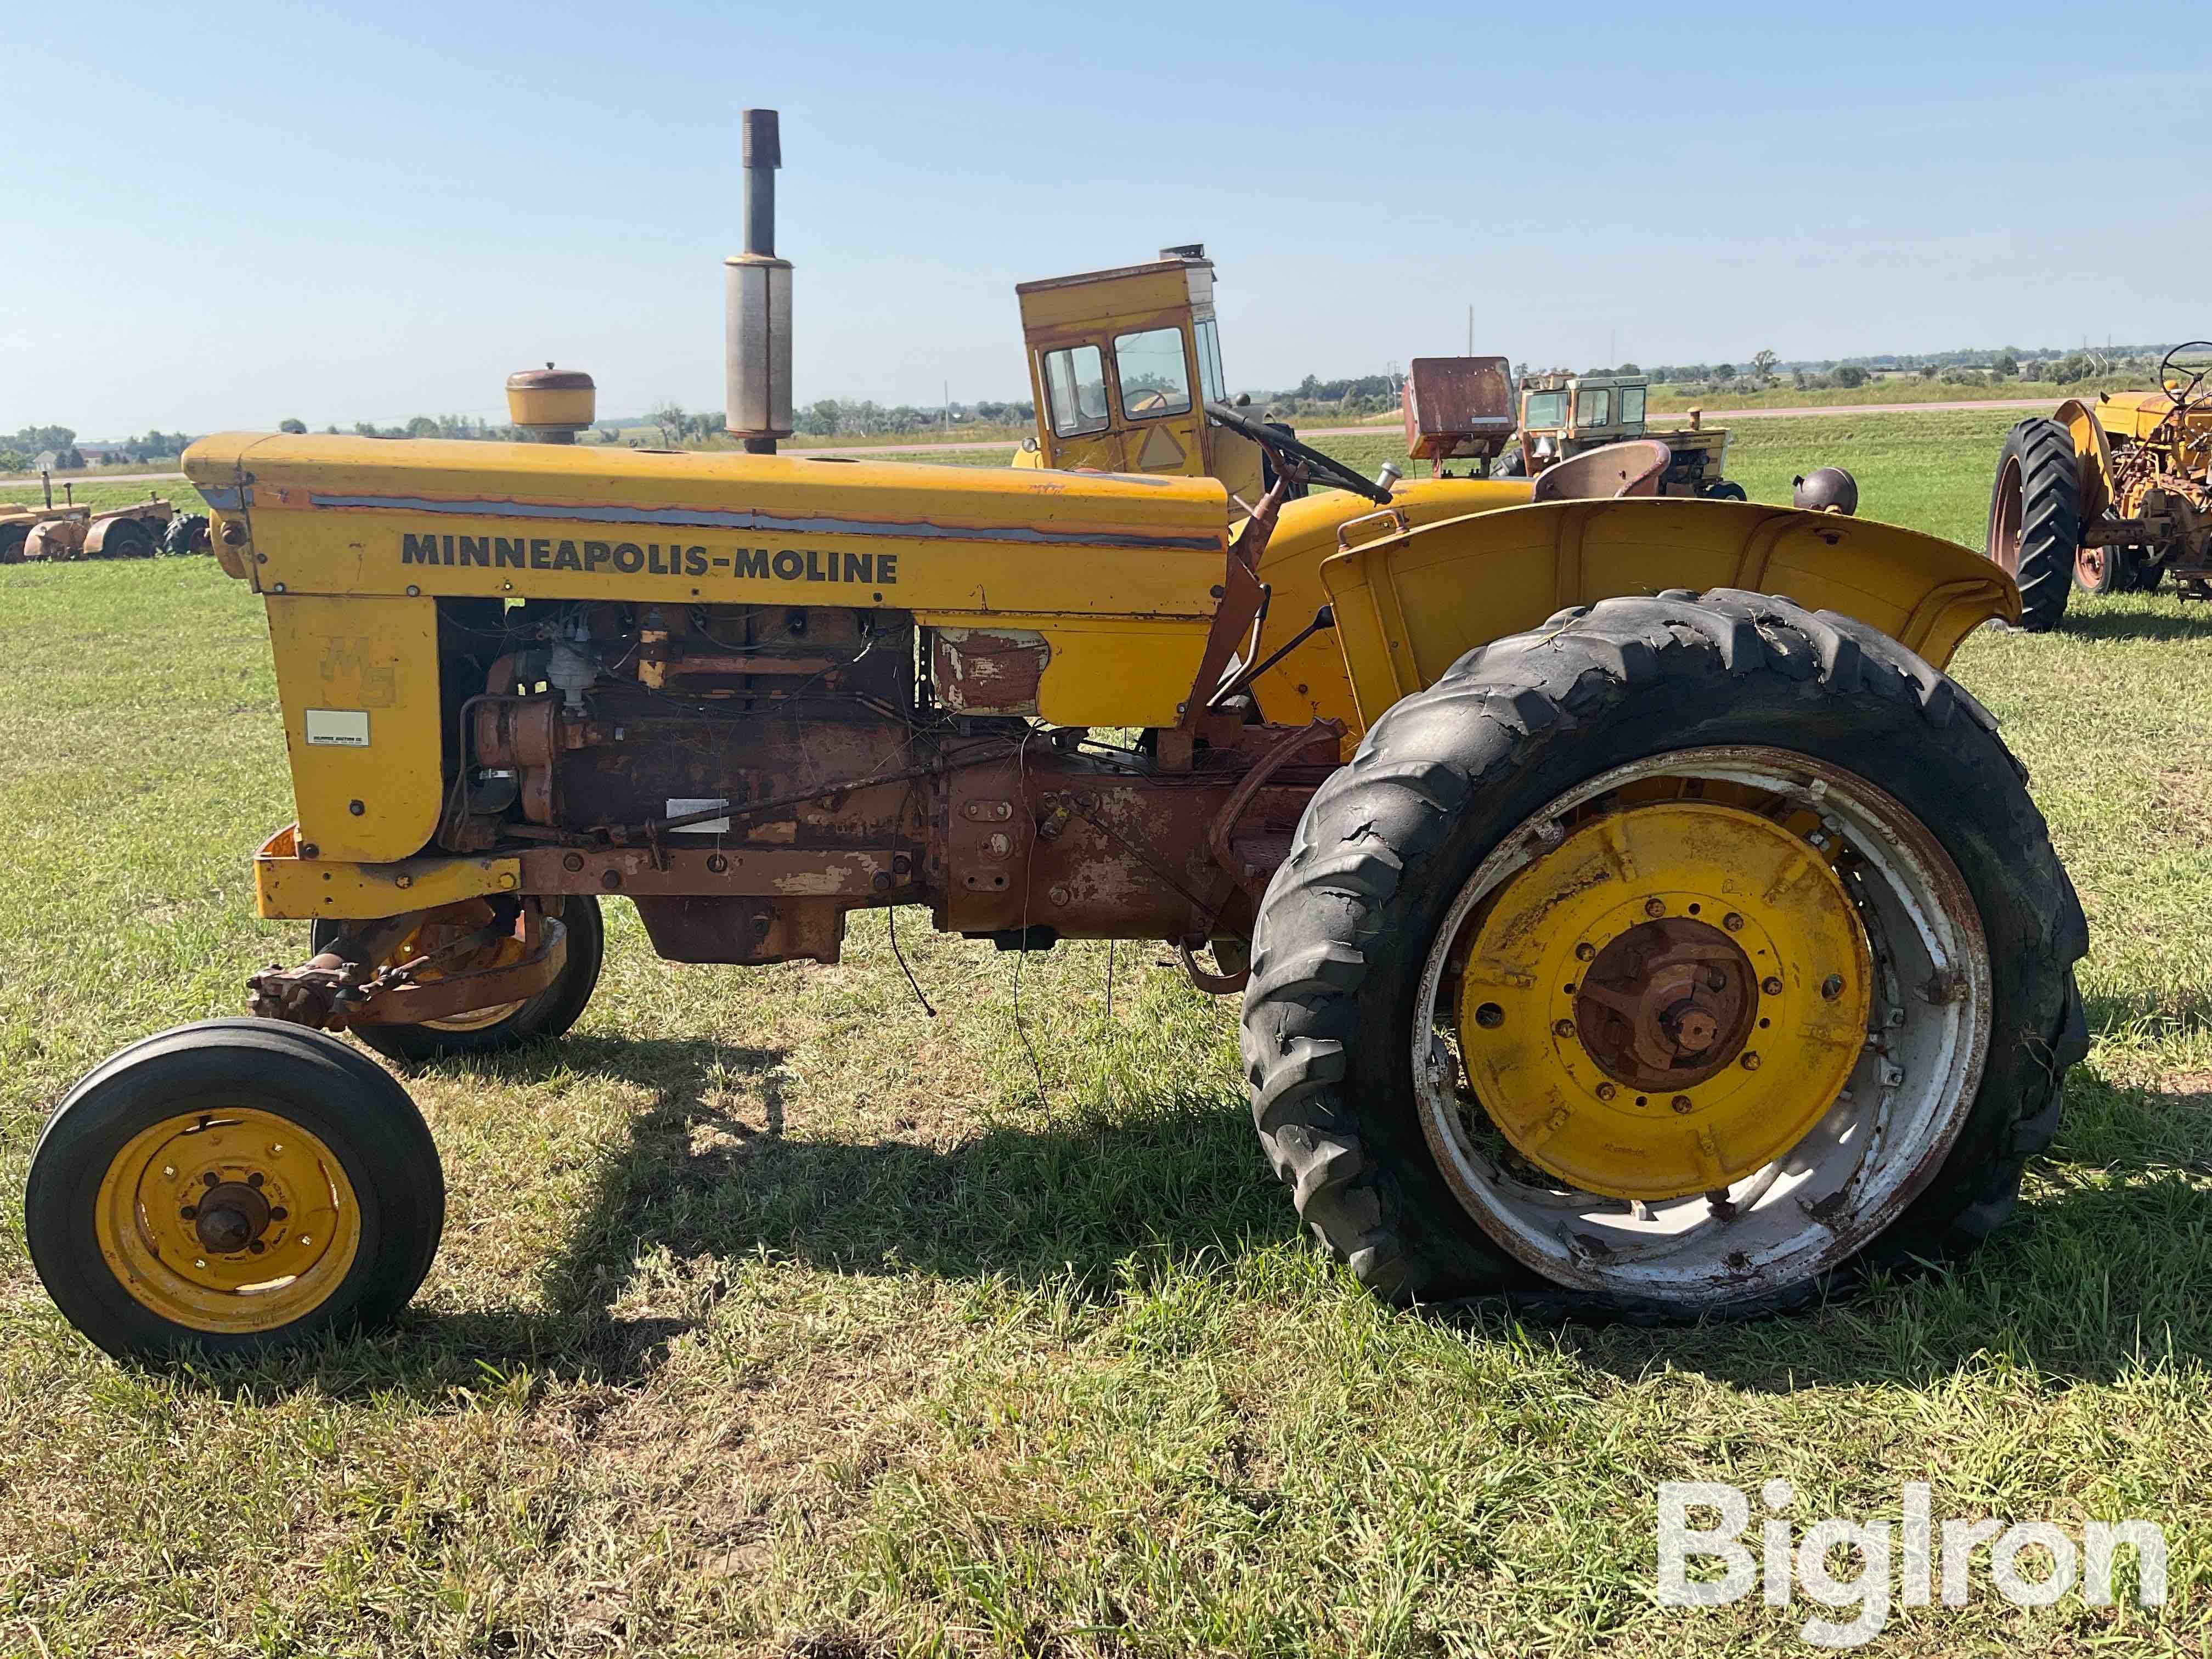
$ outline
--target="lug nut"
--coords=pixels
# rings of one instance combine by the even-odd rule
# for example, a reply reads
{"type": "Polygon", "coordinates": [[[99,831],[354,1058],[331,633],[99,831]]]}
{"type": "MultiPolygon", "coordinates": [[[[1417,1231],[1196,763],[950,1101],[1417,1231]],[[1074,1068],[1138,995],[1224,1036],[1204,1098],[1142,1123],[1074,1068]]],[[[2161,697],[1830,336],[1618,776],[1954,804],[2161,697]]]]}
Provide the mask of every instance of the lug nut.
{"type": "Polygon", "coordinates": [[[1601,1082],[1596,1086],[1595,1092],[1601,1100],[1611,1101],[1618,1093],[1616,1085],[1610,1082],[1601,1082]]]}
{"type": "Polygon", "coordinates": [[[1747,1051],[1741,1058],[1740,1063],[1744,1070],[1757,1070],[1760,1064],[1760,1057],[1756,1051],[1747,1051]]]}
{"type": "Polygon", "coordinates": [[[1760,988],[1765,994],[1771,996],[1776,996],[1781,994],[1784,989],[1783,981],[1778,976],[1770,975],[1762,981],[1760,988]]]}
{"type": "Polygon", "coordinates": [[[260,1172],[257,1171],[250,1173],[247,1178],[247,1185],[258,1188],[264,1185],[266,1177],[260,1172]]]}
{"type": "Polygon", "coordinates": [[[202,1178],[203,1182],[206,1187],[212,1188],[219,1184],[219,1179],[216,1174],[210,1172],[204,1172],[202,1178]]]}
{"type": "Polygon", "coordinates": [[[1820,994],[1824,999],[1832,1000],[1840,995],[1844,988],[1844,981],[1840,975],[1832,974],[1824,980],[1820,988],[1820,994]]]}
{"type": "Polygon", "coordinates": [[[180,1218],[189,1221],[196,1218],[198,1212],[196,1206],[187,1204],[180,1207],[180,1218]]]}
{"type": "Polygon", "coordinates": [[[1587,962],[1594,959],[1596,954],[1595,947],[1591,944],[1585,941],[1576,945],[1574,954],[1578,960],[1587,962]]]}
{"type": "Polygon", "coordinates": [[[1564,1038],[1572,1037],[1575,1034],[1575,1025],[1573,1020],[1567,1018],[1562,1018],[1554,1024],[1553,1030],[1555,1036],[1564,1038]]]}
{"type": "Polygon", "coordinates": [[[1728,931],[1734,932],[1741,931],[1744,925],[1744,919],[1739,913],[1730,912],[1724,918],[1723,926],[1728,931]]]}
{"type": "Polygon", "coordinates": [[[1656,918],[1665,915],[1666,908],[1664,901],[1656,896],[1646,901],[1644,908],[1647,916],[1656,918]]]}
{"type": "Polygon", "coordinates": [[[281,1221],[288,1218],[288,1211],[283,1207],[271,1207],[268,1216],[271,1221],[281,1221]]]}
{"type": "Polygon", "coordinates": [[[1677,1095],[1673,1097],[1671,1103],[1672,1109],[1678,1114],[1686,1114],[1692,1109],[1693,1103],[1692,1098],[1686,1095],[1677,1095]]]}

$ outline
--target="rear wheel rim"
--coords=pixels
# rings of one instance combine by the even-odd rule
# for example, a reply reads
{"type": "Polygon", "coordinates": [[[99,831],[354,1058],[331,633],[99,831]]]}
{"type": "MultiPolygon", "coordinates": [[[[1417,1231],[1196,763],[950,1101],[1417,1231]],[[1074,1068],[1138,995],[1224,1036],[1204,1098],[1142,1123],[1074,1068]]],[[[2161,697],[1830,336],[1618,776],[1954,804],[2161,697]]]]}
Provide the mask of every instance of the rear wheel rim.
{"type": "Polygon", "coordinates": [[[258,1108],[199,1110],[164,1119],[132,1137],[108,1164],[95,1200],[94,1233],[101,1254],[118,1282],[139,1305],[177,1327],[214,1334],[250,1334],[293,1323],[326,1302],[349,1273],[361,1245],[361,1213],[355,1188],[329,1145],[295,1122],[258,1108]]]}
{"type": "MultiPolygon", "coordinates": [[[[1461,890],[1432,943],[1417,991],[1411,1036],[1418,1116],[1437,1164],[1466,1212],[1504,1250],[1551,1281],[1613,1299],[1697,1308],[1778,1291],[1842,1265],[1881,1233],[1939,1170],[1972,1105],[1988,1042],[1992,991],[1987,949],[1973,901],[1951,860],[1913,813],[1863,777],[1791,751],[1759,747],[1680,750],[1613,769],[1559,797],[1505,837],[1461,890]],[[1864,1046],[1847,1059],[1835,1094],[1802,1103],[1810,1127],[1777,1156],[1702,1194],[1641,1199],[1594,1193],[1531,1162],[1507,1128],[1537,1115],[1527,1097],[1486,1104],[1479,1048],[1461,1043],[1461,1011],[1481,1006],[1459,991],[1483,922],[1523,871],[1535,877],[1586,825],[1669,800],[1721,800],[1788,828],[1832,871],[1848,897],[1868,954],[1864,1046]]],[[[1778,1022],[1758,1036],[1773,1043],[1787,1028],[1778,1022]]]]}
{"type": "Polygon", "coordinates": [[[2105,591],[2107,582],[2108,550],[2102,547],[2084,545],[2077,549],[2075,560],[2076,581],[2086,592],[2099,592],[2105,591]]]}
{"type": "Polygon", "coordinates": [[[2020,544],[2023,520],[2023,483],[2021,464],[2016,455],[2004,460],[1999,476],[1987,555],[2009,574],[2018,576],[2020,544]]]}

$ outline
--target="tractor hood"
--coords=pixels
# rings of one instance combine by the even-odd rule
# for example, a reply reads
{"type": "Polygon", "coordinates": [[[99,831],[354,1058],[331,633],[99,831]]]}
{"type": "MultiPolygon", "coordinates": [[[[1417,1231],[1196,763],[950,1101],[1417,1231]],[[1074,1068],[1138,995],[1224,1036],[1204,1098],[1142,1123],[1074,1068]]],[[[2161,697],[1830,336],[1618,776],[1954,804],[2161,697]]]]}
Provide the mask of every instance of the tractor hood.
{"type": "Polygon", "coordinates": [[[230,433],[202,439],[184,455],[184,470],[220,520],[215,545],[227,568],[265,591],[295,593],[508,595],[562,599],[665,597],[681,602],[841,605],[968,613],[1078,612],[1102,616],[1204,618],[1212,611],[1232,512],[1224,486],[1212,478],[1118,475],[839,459],[825,456],[647,452],[603,447],[230,433]]]}

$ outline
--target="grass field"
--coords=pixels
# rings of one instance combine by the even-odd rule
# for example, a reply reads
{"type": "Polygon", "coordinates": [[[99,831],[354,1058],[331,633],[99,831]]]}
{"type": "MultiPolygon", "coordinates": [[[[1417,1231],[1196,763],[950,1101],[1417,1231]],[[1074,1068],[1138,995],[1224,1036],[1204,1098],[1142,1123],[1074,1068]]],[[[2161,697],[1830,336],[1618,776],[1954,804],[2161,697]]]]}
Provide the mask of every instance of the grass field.
{"type": "MultiPolygon", "coordinates": [[[[116,1366],[74,1336],[47,1303],[21,1250],[20,1182],[42,1114],[76,1075],[131,1036],[236,1008],[246,970],[301,951],[303,929],[252,921],[246,855],[291,810],[267,649],[256,601],[204,559],[0,570],[0,1652],[31,1654],[1161,1654],[1790,1653],[1812,1606],[1669,1610],[1653,1602],[1653,1488],[1662,1479],[1791,1480],[1797,1516],[1896,1516],[1901,1481],[1932,1481],[1937,1516],[2160,1519],[2172,1544],[2167,1607],[2014,1609],[1979,1583],[1967,1608],[1901,1611],[1875,1652],[2203,1653],[2212,1612],[2212,617],[2163,598],[2083,602],[2057,636],[1978,633],[1954,665],[2025,760],[2093,926],[2083,981],[2097,1041],[2015,1222],[1968,1267],[1779,1323],[1657,1331],[1455,1323],[1382,1310],[1306,1245],[1259,1159],[1235,1060],[1234,1006],[1196,995],[1158,948],[1078,945],[1024,959],[932,936],[916,910],[899,935],[936,1018],[907,991],[878,915],[856,921],[843,965],[746,970],[660,964],[617,905],[606,981],[570,1041],[489,1065],[432,1066],[405,1079],[438,1132],[452,1193],[441,1261],[397,1331],[256,1367],[159,1372],[116,1366]]],[[[1978,544],[2001,414],[1761,422],[1741,434],[1730,467],[1758,498],[1786,500],[1792,472],[1829,460],[1857,471],[1869,514],[1978,544]]],[[[1365,469],[1394,449],[1381,435],[1339,446],[1365,469]]]]}

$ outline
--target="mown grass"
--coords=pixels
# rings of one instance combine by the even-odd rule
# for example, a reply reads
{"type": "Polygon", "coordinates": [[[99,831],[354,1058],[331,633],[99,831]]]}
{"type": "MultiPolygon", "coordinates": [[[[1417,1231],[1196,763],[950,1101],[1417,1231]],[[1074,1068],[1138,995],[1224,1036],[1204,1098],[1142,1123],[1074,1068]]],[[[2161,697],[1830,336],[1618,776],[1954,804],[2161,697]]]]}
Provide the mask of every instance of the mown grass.
{"type": "MultiPolygon", "coordinates": [[[[1970,1607],[1903,1612],[1874,1651],[2203,1651],[2212,1575],[2212,618],[2160,597],[2084,603],[2059,635],[1976,635],[1955,665],[2021,752],[2093,920],[2084,983],[2098,1039],[2017,1221],[1968,1267],[1781,1322],[1660,1332],[1451,1322],[1381,1309],[1307,1247],[1258,1161],[1235,1065],[1233,1008],[1194,994],[1158,948],[1076,945],[1022,959],[933,935],[908,911],[898,939],[939,1015],[916,1006],[876,915],[856,923],[843,964],[743,970],[661,964],[618,904],[606,981],[570,1041],[489,1065],[430,1066],[405,1078],[437,1130],[452,1188],[444,1251],[414,1310],[394,1332],[252,1367],[154,1371],[112,1364],[68,1331],[40,1290],[21,1246],[20,1181],[44,1109],[76,1075],[128,1038],[235,1008],[249,967],[300,950],[301,929],[251,920],[246,855],[290,810],[267,649],[252,596],[198,559],[0,571],[0,1650],[29,1653],[1622,1653],[1791,1652],[1810,1607],[1667,1610],[1653,1602],[1653,1489],[1662,1479],[1791,1480],[1797,1516],[1895,1516],[1902,1481],[1930,1480],[1938,1516],[2160,1518],[2174,1547],[2166,1609],[2011,1608],[1981,1583],[1970,1607]]],[[[1999,416],[1764,422],[1741,435],[1732,469],[1765,499],[1821,459],[1857,470],[1872,513],[1978,541],[1999,416]]]]}

